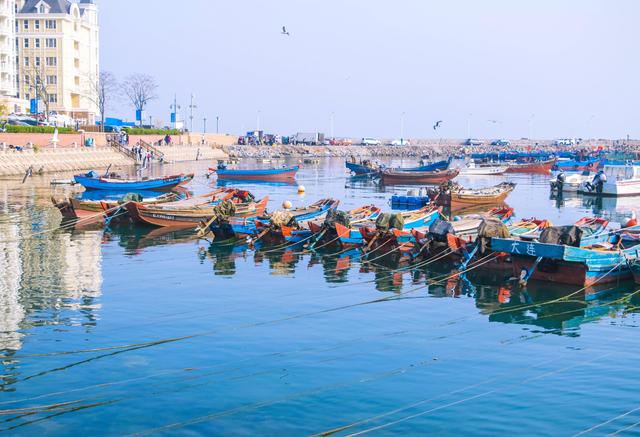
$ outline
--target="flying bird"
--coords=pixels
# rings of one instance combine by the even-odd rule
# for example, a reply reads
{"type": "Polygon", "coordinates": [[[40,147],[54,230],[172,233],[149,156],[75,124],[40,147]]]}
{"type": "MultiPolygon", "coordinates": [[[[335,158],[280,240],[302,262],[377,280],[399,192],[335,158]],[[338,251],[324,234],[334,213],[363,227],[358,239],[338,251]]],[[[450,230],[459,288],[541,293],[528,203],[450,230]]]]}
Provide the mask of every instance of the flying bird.
{"type": "Polygon", "coordinates": [[[440,126],[443,122],[444,121],[440,120],[438,121],[437,121],[433,127],[433,130],[435,130],[440,127],[440,126]]]}
{"type": "Polygon", "coordinates": [[[285,26],[282,26],[282,30],[281,34],[284,35],[290,36],[290,33],[287,31],[285,26]]]}

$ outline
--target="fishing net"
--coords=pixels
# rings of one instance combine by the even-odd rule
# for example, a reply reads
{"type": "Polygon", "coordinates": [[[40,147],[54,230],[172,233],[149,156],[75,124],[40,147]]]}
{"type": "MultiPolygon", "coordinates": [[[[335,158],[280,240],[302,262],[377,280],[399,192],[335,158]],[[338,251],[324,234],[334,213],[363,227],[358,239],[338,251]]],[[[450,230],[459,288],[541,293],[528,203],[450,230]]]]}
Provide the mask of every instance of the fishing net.
{"type": "Polygon", "coordinates": [[[576,226],[557,226],[553,227],[550,227],[542,231],[539,240],[541,243],[565,245],[576,247],[580,247],[580,242],[583,235],[583,230],[576,226]]]}
{"type": "Polygon", "coordinates": [[[402,230],[404,227],[404,217],[399,213],[391,215],[390,226],[393,229],[397,229],[402,230]]]}
{"type": "Polygon", "coordinates": [[[495,237],[498,238],[509,238],[510,234],[508,229],[504,223],[500,219],[494,218],[486,218],[482,220],[478,229],[478,241],[480,253],[484,254],[486,250],[490,247],[491,238],[495,237]]]}
{"type": "Polygon", "coordinates": [[[294,220],[293,216],[290,212],[286,211],[275,211],[270,218],[270,222],[273,226],[278,227],[287,226],[291,224],[294,220]]]}
{"type": "Polygon", "coordinates": [[[123,197],[121,201],[122,203],[131,202],[142,202],[143,200],[143,196],[138,193],[128,193],[123,197]]]}
{"type": "Polygon", "coordinates": [[[348,213],[344,211],[340,211],[332,209],[330,209],[327,213],[324,224],[329,227],[331,227],[337,223],[342,225],[346,227],[350,227],[350,217],[348,213]]]}
{"type": "Polygon", "coordinates": [[[376,229],[383,231],[386,231],[390,229],[403,229],[404,225],[404,217],[400,214],[381,213],[378,217],[376,221],[376,229]]]}

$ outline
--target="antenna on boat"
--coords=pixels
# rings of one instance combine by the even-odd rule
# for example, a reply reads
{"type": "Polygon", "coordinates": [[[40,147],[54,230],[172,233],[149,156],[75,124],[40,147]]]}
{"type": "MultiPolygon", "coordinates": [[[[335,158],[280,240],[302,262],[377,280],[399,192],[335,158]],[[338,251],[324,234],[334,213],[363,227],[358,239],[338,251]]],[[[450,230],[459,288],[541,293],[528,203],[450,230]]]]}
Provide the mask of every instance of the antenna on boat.
{"type": "Polygon", "coordinates": [[[104,175],[105,177],[108,176],[110,168],[111,168],[112,164],[109,164],[109,165],[106,170],[104,175]]]}

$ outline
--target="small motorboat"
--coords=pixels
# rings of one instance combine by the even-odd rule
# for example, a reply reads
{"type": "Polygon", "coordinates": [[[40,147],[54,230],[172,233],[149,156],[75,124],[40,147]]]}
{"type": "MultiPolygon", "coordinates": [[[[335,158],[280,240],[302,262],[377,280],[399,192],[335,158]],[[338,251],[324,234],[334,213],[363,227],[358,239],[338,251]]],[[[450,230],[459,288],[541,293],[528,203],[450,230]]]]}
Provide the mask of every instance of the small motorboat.
{"type": "Polygon", "coordinates": [[[640,166],[630,164],[628,165],[605,165],[603,170],[606,180],[602,186],[602,192],[598,193],[597,187],[590,181],[584,181],[577,192],[584,194],[606,196],[611,197],[634,196],[640,196],[640,166]]]}
{"type": "Polygon", "coordinates": [[[588,170],[581,172],[571,172],[563,173],[559,172],[550,179],[550,187],[552,192],[578,192],[584,183],[592,181],[594,175],[588,170]],[[559,178],[561,174],[565,177],[562,183],[559,178]]]}
{"type": "Polygon", "coordinates": [[[466,176],[469,175],[484,175],[482,176],[500,175],[504,174],[507,170],[509,166],[503,165],[498,166],[490,164],[481,164],[474,162],[469,162],[464,168],[460,169],[460,175],[466,176]]]}

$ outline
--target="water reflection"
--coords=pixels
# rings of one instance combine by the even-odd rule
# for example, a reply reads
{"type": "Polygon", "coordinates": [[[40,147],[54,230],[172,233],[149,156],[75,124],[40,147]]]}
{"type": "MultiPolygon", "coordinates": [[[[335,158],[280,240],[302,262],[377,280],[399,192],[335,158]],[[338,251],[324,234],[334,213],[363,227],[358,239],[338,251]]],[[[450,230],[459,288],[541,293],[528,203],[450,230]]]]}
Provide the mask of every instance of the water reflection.
{"type": "Polygon", "coordinates": [[[90,327],[97,323],[100,306],[96,299],[101,295],[102,281],[102,231],[80,232],[72,230],[63,231],[55,230],[62,221],[56,210],[41,207],[43,199],[32,186],[11,192],[7,183],[0,191],[0,301],[0,348],[7,352],[22,349],[23,330],[39,326],[60,325],[90,327]]]}

